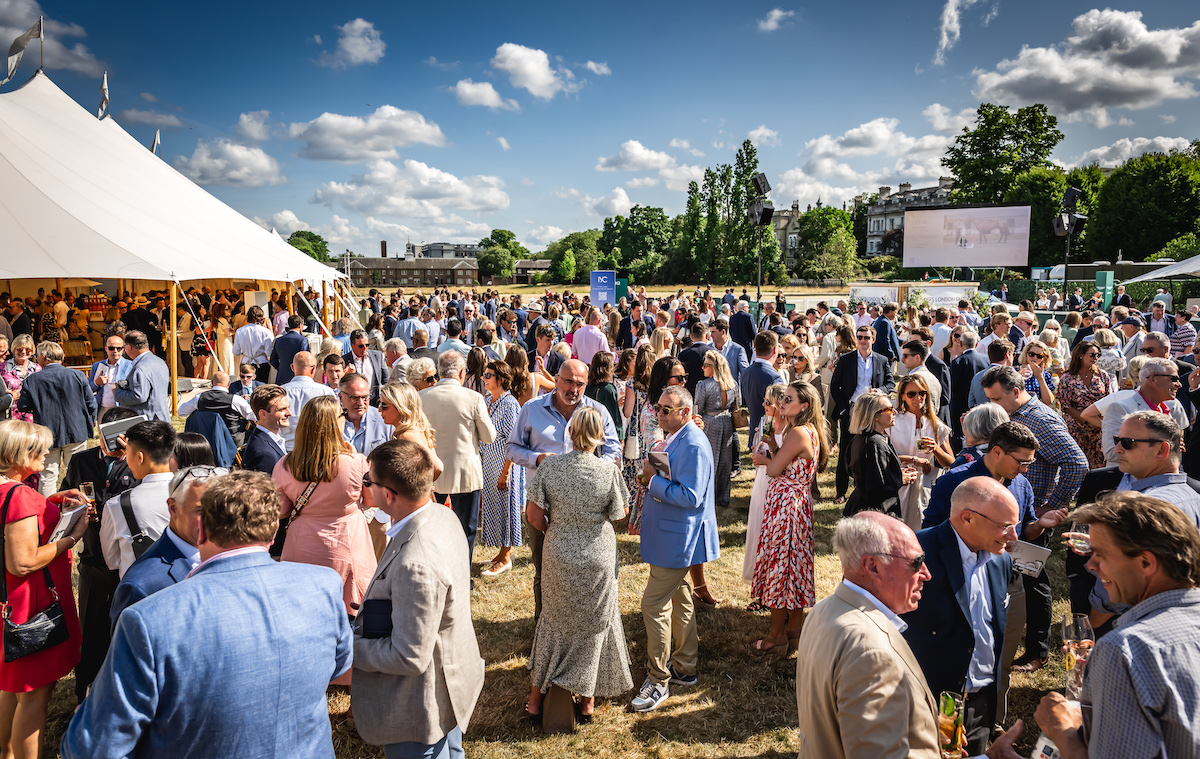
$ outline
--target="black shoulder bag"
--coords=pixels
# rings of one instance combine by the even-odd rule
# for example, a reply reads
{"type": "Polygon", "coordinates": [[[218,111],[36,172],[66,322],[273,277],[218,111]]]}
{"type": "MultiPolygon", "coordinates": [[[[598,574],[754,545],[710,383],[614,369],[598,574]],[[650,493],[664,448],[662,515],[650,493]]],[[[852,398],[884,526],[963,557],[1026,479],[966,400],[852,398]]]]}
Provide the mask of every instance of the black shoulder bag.
{"type": "Polygon", "coordinates": [[[125,491],[119,497],[119,502],[130,532],[130,539],[135,560],[139,559],[153,544],[154,540],[142,529],[137,520],[132,507],[131,491],[125,491]]]}
{"type": "MultiPolygon", "coordinates": [[[[11,608],[8,602],[7,569],[3,581],[0,585],[0,606],[3,616],[3,631],[4,661],[8,663],[68,641],[69,634],[62,608],[48,566],[43,568],[44,577],[53,601],[46,609],[32,616],[24,623],[18,624],[10,621],[11,608]]],[[[5,499],[0,517],[0,556],[6,555],[4,530],[7,524],[8,509],[14,493],[21,485],[17,484],[10,489],[5,499]]]]}

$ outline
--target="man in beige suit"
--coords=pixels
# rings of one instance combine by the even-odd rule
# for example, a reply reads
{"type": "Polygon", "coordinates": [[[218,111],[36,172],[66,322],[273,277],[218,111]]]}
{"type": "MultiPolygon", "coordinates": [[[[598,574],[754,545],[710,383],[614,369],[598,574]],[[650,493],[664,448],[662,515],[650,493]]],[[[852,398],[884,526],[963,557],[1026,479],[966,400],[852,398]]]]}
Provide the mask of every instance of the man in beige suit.
{"type": "MultiPolygon", "coordinates": [[[[940,759],[936,703],[920,667],[901,633],[906,625],[897,615],[916,610],[924,582],[930,578],[921,548],[912,530],[899,520],[878,512],[863,512],[837,523],[833,539],[845,576],[832,595],[817,603],[805,621],[800,640],[801,655],[797,665],[797,699],[799,711],[799,759],[940,759]]],[[[988,757],[1015,757],[1010,746],[1022,729],[1020,721],[988,750],[988,757]]]]}
{"type": "Polygon", "coordinates": [[[468,566],[472,554],[477,527],[483,479],[479,447],[494,441],[496,434],[482,395],[462,386],[466,372],[465,358],[457,351],[447,351],[438,358],[438,383],[420,393],[423,410],[436,435],[436,452],[446,468],[434,483],[435,497],[438,503],[444,503],[449,496],[454,512],[459,518],[468,543],[468,566]]]}
{"type": "Polygon", "coordinates": [[[377,446],[368,457],[369,470],[363,484],[370,489],[376,505],[391,517],[390,542],[381,557],[354,624],[354,685],[351,698],[357,730],[367,743],[382,746],[387,759],[405,757],[462,758],[462,731],[466,729],[483,685],[484,667],[471,619],[469,557],[456,533],[456,517],[430,499],[434,472],[432,456],[422,445],[399,439],[377,446]]]}

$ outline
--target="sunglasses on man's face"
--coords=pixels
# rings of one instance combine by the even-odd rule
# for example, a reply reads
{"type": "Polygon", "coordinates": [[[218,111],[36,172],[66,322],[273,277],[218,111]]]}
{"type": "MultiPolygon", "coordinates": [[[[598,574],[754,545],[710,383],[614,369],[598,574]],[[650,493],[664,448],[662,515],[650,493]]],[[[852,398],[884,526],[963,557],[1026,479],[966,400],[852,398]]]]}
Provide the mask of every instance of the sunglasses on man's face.
{"type": "Polygon", "coordinates": [[[1128,451],[1133,449],[1135,443],[1159,444],[1167,441],[1159,439],[1141,439],[1129,437],[1113,436],[1114,445],[1118,445],[1128,451]]]}

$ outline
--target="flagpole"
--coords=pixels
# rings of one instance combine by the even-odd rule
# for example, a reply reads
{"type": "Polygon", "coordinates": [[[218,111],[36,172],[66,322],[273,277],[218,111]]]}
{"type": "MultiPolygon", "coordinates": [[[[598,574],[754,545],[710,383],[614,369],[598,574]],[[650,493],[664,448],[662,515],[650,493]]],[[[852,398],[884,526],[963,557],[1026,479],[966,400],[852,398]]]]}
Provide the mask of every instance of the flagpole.
{"type": "Polygon", "coordinates": [[[39,52],[40,58],[39,67],[39,71],[44,70],[44,17],[39,17],[39,52]]]}

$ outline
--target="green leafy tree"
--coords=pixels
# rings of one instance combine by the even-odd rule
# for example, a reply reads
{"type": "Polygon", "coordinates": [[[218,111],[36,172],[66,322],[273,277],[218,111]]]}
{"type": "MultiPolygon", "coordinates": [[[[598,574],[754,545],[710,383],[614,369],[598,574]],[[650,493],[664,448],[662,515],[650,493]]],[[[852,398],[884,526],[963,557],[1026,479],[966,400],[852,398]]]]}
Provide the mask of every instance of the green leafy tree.
{"type": "Polygon", "coordinates": [[[290,235],[287,242],[321,263],[327,263],[331,261],[327,243],[322,236],[314,232],[306,230],[298,230],[290,235]]]}
{"type": "Polygon", "coordinates": [[[572,249],[565,249],[552,263],[549,272],[552,281],[559,284],[570,284],[574,282],[575,276],[575,258],[572,249]]]}
{"type": "Polygon", "coordinates": [[[590,229],[580,232],[573,232],[568,234],[561,239],[549,244],[541,257],[553,260],[566,249],[571,249],[574,253],[576,269],[571,282],[576,283],[586,283],[590,281],[590,271],[602,268],[598,265],[599,257],[597,246],[601,236],[601,231],[597,229],[590,229]]]}
{"type": "Polygon", "coordinates": [[[673,225],[673,238],[665,257],[663,272],[661,276],[665,281],[676,282],[692,282],[703,276],[703,271],[697,258],[699,239],[704,227],[705,221],[702,208],[700,186],[693,180],[688,187],[686,210],[673,225]]]}
{"type": "Polygon", "coordinates": [[[1004,196],[1016,177],[1036,167],[1050,168],[1049,155],[1063,138],[1062,132],[1057,129],[1057,118],[1049,114],[1045,104],[1036,104],[1013,111],[1007,106],[984,103],[978,107],[974,128],[965,127],[948,149],[941,162],[955,176],[955,186],[950,197],[952,204],[993,203],[1004,196]]]}
{"type": "Polygon", "coordinates": [[[1101,186],[1095,208],[1087,223],[1087,251],[1093,259],[1116,260],[1119,251],[1125,260],[1140,261],[1161,250],[1171,241],[1186,234],[1200,231],[1200,162],[1191,150],[1167,153],[1152,153],[1133,158],[1111,173],[1101,186]]]}
{"type": "Polygon", "coordinates": [[[1054,233],[1053,222],[1059,213],[1063,194],[1067,186],[1066,176],[1061,169],[1036,167],[1016,177],[1004,196],[1004,202],[1030,204],[1030,256],[1029,261],[1031,266],[1052,266],[1062,262],[1065,240],[1054,233]]]}
{"type": "Polygon", "coordinates": [[[652,251],[664,252],[671,242],[671,222],[662,208],[643,206],[633,206],[627,218],[620,215],[606,219],[597,247],[599,255],[610,254],[615,250],[621,251],[616,270],[621,274],[628,274],[631,262],[652,251]]]}
{"type": "Polygon", "coordinates": [[[852,235],[853,224],[850,214],[838,208],[827,206],[823,206],[807,211],[799,217],[797,228],[799,243],[802,255],[819,253],[825,248],[839,230],[844,230],[852,235]]]}
{"type": "Polygon", "coordinates": [[[866,255],[868,226],[868,212],[870,205],[876,202],[878,198],[878,193],[873,193],[862,202],[856,204],[850,213],[852,224],[852,230],[858,246],[858,253],[860,257],[866,255]]]}
{"type": "Polygon", "coordinates": [[[516,235],[511,231],[503,229],[494,229],[489,235],[480,241],[479,246],[486,250],[499,247],[508,250],[515,260],[531,259],[530,251],[516,239],[516,235]]]}
{"type": "Polygon", "coordinates": [[[487,249],[477,257],[477,262],[480,274],[484,276],[495,276],[508,277],[513,275],[516,260],[507,248],[495,246],[487,249]]]}
{"type": "Polygon", "coordinates": [[[644,285],[654,283],[658,274],[665,262],[665,256],[657,251],[651,251],[631,262],[629,269],[630,284],[636,283],[644,285]]]}
{"type": "Polygon", "coordinates": [[[834,279],[848,279],[854,277],[862,267],[857,254],[857,242],[852,233],[846,228],[836,228],[819,252],[805,257],[800,264],[799,273],[803,278],[815,280],[834,279]]]}
{"type": "Polygon", "coordinates": [[[1171,259],[1178,262],[1200,255],[1200,238],[1194,233],[1188,233],[1169,242],[1158,252],[1147,257],[1146,261],[1156,261],[1164,259],[1171,259]]]}

